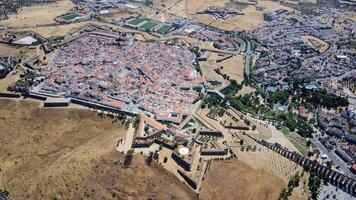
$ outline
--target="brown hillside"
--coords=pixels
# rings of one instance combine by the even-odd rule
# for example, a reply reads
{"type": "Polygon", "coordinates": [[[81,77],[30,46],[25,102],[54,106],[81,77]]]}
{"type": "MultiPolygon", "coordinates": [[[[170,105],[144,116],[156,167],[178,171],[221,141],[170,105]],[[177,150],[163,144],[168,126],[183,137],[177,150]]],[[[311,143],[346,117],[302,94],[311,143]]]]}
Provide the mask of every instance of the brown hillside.
{"type": "Polygon", "coordinates": [[[251,200],[273,200],[278,199],[280,191],[286,185],[284,181],[276,176],[264,170],[259,169],[257,170],[242,162],[237,160],[230,160],[228,161],[214,161],[211,166],[203,183],[201,195],[202,199],[207,200],[234,200],[238,199],[251,200]]]}
{"type": "Polygon", "coordinates": [[[8,100],[0,99],[0,166],[2,177],[0,185],[10,192],[11,197],[15,199],[149,199],[194,199],[195,195],[191,190],[172,175],[156,164],[149,167],[145,165],[143,156],[136,155],[132,164],[128,170],[121,167],[124,156],[114,150],[117,140],[126,134],[119,122],[115,123],[108,117],[101,118],[91,111],[76,109],[41,109],[38,102],[8,100]]]}

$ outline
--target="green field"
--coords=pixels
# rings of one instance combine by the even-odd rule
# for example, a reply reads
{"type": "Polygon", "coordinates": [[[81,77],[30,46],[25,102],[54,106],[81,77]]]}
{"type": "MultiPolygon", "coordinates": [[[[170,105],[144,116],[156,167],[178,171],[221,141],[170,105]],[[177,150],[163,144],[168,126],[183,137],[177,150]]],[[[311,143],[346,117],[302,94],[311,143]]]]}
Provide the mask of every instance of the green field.
{"type": "Polygon", "coordinates": [[[292,144],[299,150],[302,155],[306,156],[310,148],[305,144],[307,143],[306,139],[301,136],[298,134],[294,132],[290,132],[290,131],[287,127],[283,127],[281,130],[281,131],[292,144]]]}
{"type": "Polygon", "coordinates": [[[70,21],[78,17],[79,17],[81,16],[77,13],[72,13],[74,14],[70,14],[62,17],[64,20],[69,21],[70,21]]]}
{"type": "Polygon", "coordinates": [[[141,28],[146,31],[150,31],[152,29],[159,24],[153,21],[149,21],[140,26],[140,28],[141,28]]]}
{"type": "Polygon", "coordinates": [[[288,127],[283,127],[281,130],[282,133],[286,135],[289,135],[290,133],[290,131],[288,127]]]}
{"type": "Polygon", "coordinates": [[[133,20],[128,22],[129,24],[135,26],[146,20],[147,19],[139,19],[137,18],[133,20]]]}
{"type": "Polygon", "coordinates": [[[173,29],[173,26],[169,25],[163,25],[159,30],[158,28],[158,32],[161,33],[165,34],[169,32],[173,29]]]}

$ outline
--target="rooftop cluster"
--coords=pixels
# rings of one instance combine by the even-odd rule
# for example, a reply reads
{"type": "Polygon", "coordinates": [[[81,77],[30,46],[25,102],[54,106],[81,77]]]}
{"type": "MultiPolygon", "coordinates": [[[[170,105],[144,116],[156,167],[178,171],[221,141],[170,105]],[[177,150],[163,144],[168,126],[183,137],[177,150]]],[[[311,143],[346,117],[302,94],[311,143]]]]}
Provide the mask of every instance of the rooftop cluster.
{"type": "Polygon", "coordinates": [[[212,16],[215,20],[218,19],[227,19],[233,17],[237,15],[243,15],[243,13],[237,12],[237,11],[233,9],[229,9],[224,7],[215,6],[211,6],[209,7],[204,9],[198,12],[197,14],[207,14],[212,16]]]}
{"type": "Polygon", "coordinates": [[[135,41],[127,37],[116,37],[112,35],[95,33],[88,33],[68,43],[58,50],[54,58],[47,69],[41,72],[46,78],[41,87],[42,89],[56,93],[63,93],[67,96],[77,96],[92,99],[116,106],[135,105],[142,109],[153,113],[179,111],[186,110],[198,96],[197,92],[193,90],[193,87],[200,87],[204,80],[195,69],[195,54],[185,48],[177,46],[169,46],[156,42],[157,43],[135,41]]]}
{"type": "Polygon", "coordinates": [[[255,49],[260,52],[261,56],[256,65],[254,72],[255,80],[263,85],[282,85],[288,83],[296,78],[309,76],[318,80],[328,79],[334,77],[341,77],[345,75],[351,73],[354,67],[351,63],[355,63],[356,59],[354,52],[347,45],[354,33],[353,25],[352,21],[346,19],[339,24],[335,24],[339,18],[341,13],[337,10],[333,9],[326,10],[320,10],[316,16],[306,15],[302,15],[298,13],[291,13],[287,15],[283,12],[278,11],[282,15],[275,14],[273,20],[266,25],[256,29],[251,33],[264,45],[255,49]]]}

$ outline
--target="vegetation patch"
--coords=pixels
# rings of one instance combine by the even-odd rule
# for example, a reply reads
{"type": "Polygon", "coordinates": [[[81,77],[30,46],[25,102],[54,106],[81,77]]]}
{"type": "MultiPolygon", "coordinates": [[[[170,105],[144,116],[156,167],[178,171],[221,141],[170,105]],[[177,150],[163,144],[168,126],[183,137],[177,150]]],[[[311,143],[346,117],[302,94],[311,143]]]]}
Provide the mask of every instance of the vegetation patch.
{"type": "Polygon", "coordinates": [[[132,20],[129,22],[128,23],[132,25],[137,25],[143,22],[144,20],[145,22],[145,19],[141,19],[135,18],[137,19],[132,20]]]}
{"type": "Polygon", "coordinates": [[[174,27],[170,25],[163,25],[162,27],[158,29],[158,32],[161,33],[165,34],[171,31],[174,27]]]}
{"type": "Polygon", "coordinates": [[[153,21],[149,21],[140,26],[140,28],[144,29],[145,31],[149,31],[158,25],[159,24],[153,21]]]}
{"type": "Polygon", "coordinates": [[[63,19],[67,21],[71,21],[81,16],[77,13],[73,13],[73,14],[66,15],[62,17],[63,19]]]}

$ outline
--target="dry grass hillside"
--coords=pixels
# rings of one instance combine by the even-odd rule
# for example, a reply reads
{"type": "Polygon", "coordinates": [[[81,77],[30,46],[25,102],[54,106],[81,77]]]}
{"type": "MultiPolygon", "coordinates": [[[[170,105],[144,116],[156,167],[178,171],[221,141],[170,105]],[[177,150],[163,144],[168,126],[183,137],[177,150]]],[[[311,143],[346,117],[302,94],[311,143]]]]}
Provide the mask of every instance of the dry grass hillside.
{"type": "Polygon", "coordinates": [[[179,181],[171,174],[167,172],[160,166],[154,164],[149,167],[145,165],[143,156],[136,155],[130,168],[126,169],[122,168],[124,156],[114,150],[117,140],[125,135],[125,131],[119,123],[113,123],[112,118],[101,118],[91,111],[75,109],[42,109],[38,102],[8,100],[0,99],[0,168],[3,176],[0,184],[9,192],[14,199],[149,199],[195,199],[195,194],[189,188],[179,181]]]}
{"type": "Polygon", "coordinates": [[[49,4],[26,7],[25,7],[19,10],[18,13],[9,15],[9,19],[1,21],[0,24],[8,26],[16,27],[27,26],[31,26],[35,24],[43,24],[54,23],[54,18],[60,15],[62,15],[69,12],[74,6],[74,5],[71,0],[60,0],[55,3],[51,3],[49,4]]]}
{"type": "Polygon", "coordinates": [[[203,183],[202,188],[201,197],[205,200],[233,200],[237,199],[256,200],[273,200],[278,199],[281,189],[286,186],[286,183],[281,179],[267,171],[260,169],[255,169],[244,163],[238,160],[230,160],[228,161],[214,161],[211,166],[203,183]]]}

